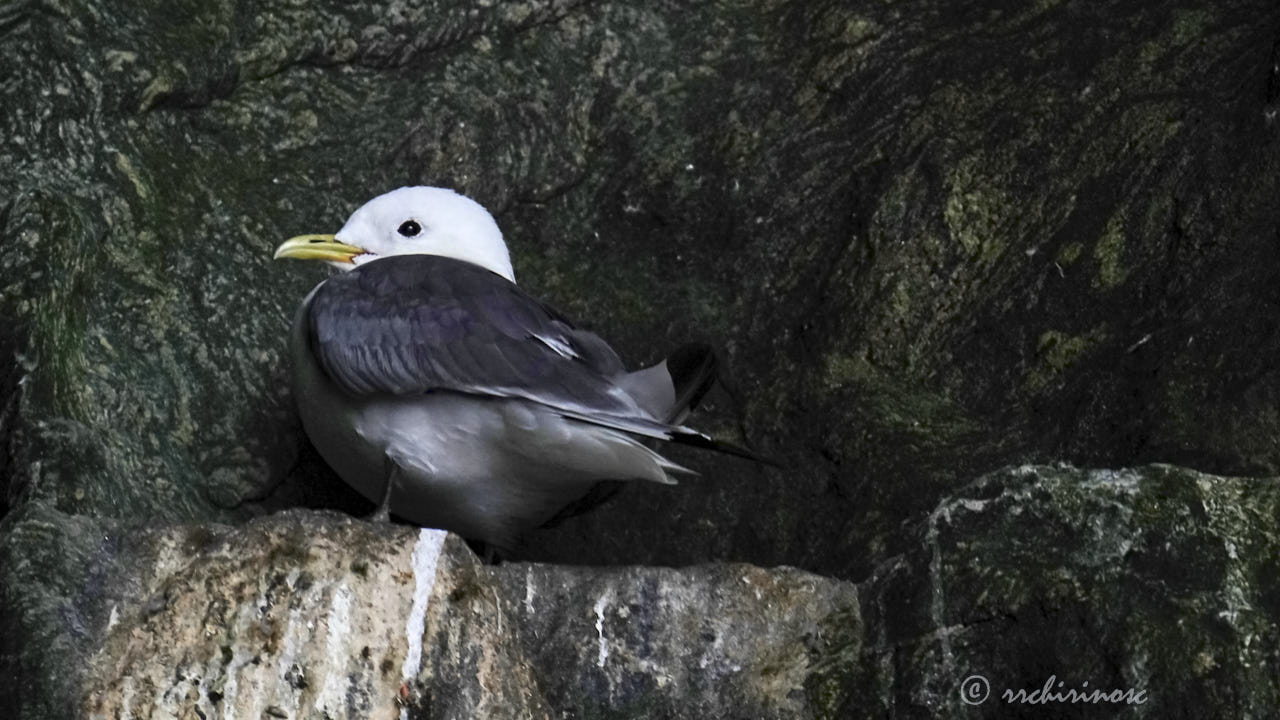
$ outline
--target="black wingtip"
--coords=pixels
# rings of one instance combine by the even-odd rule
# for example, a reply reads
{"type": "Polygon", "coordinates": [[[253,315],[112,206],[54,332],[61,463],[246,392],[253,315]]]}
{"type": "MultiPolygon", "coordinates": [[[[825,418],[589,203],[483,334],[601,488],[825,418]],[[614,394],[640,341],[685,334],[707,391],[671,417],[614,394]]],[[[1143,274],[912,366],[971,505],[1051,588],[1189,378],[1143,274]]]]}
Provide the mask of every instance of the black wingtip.
{"type": "Polygon", "coordinates": [[[683,345],[666,358],[666,368],[671,377],[676,399],[671,411],[671,418],[679,416],[686,410],[695,408],[717,379],[722,362],[715,348],[705,343],[696,342],[683,345]]]}
{"type": "Polygon", "coordinates": [[[671,441],[689,446],[712,450],[735,456],[778,469],[786,469],[781,463],[774,459],[757,453],[733,443],[716,439],[699,432],[683,429],[671,434],[671,441]]]}

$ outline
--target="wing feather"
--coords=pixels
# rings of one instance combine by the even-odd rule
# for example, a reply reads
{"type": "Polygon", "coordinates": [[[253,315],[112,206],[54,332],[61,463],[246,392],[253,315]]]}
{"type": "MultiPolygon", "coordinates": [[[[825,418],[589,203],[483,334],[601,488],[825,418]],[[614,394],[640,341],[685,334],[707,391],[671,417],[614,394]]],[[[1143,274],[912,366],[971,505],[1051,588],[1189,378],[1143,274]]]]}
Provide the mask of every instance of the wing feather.
{"type": "Polygon", "coordinates": [[[622,380],[624,369],[616,353],[598,336],[576,328],[558,312],[530,297],[507,279],[473,264],[441,256],[409,255],[380,259],[331,278],[315,290],[306,309],[310,346],[324,372],[342,391],[354,396],[386,395],[407,396],[439,391],[528,400],[554,409],[566,418],[637,436],[689,444],[773,464],[750,451],[654,416],[625,391],[622,380]]]}
{"type": "Polygon", "coordinates": [[[529,296],[505,278],[473,264],[441,256],[407,255],[377,260],[327,280],[313,295],[308,311],[311,346],[327,376],[346,393],[357,396],[380,394],[410,395],[442,390],[492,396],[523,398],[582,415],[601,413],[653,421],[627,394],[616,391],[615,382],[623,367],[615,352],[599,337],[578,329],[557,312],[529,296]]]}

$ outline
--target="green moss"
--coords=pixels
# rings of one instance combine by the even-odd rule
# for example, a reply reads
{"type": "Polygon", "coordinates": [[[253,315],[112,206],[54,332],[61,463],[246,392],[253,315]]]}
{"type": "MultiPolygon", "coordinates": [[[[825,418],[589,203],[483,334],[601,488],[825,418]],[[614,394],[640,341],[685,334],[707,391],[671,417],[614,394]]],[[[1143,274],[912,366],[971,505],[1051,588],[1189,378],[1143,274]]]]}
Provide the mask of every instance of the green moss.
{"type": "Polygon", "coordinates": [[[139,199],[144,201],[148,199],[150,195],[150,191],[147,184],[133,166],[129,158],[122,153],[116,153],[115,160],[115,167],[129,179],[139,199]]]}
{"type": "Polygon", "coordinates": [[[1152,66],[1170,54],[1184,49],[1210,34],[1207,29],[1214,20],[1214,15],[1203,9],[1180,9],[1175,9],[1167,26],[1160,37],[1142,44],[1139,54],[1139,60],[1145,72],[1153,72],[1152,66]]]}
{"type": "Polygon", "coordinates": [[[38,403],[52,415],[79,420],[86,416],[83,382],[87,366],[85,337],[88,311],[81,299],[91,294],[90,284],[97,275],[98,248],[95,240],[102,232],[102,224],[88,204],[73,200],[50,200],[41,196],[24,216],[24,221],[34,224],[29,228],[18,226],[19,242],[30,242],[33,261],[24,281],[24,293],[31,299],[25,310],[30,313],[31,343],[33,351],[29,359],[39,380],[31,385],[38,403]],[[48,243],[39,244],[41,236],[59,238],[63,244],[48,243]]]}
{"type": "Polygon", "coordinates": [[[864,358],[833,353],[826,358],[824,378],[829,394],[841,393],[857,399],[856,423],[894,447],[915,449],[901,451],[918,461],[936,449],[954,444],[967,444],[978,427],[971,416],[952,399],[923,384],[891,376],[867,362],[864,358]]]}
{"type": "Polygon", "coordinates": [[[985,265],[994,264],[1006,247],[1002,239],[1008,237],[1006,222],[1013,204],[1012,199],[989,173],[997,163],[986,157],[971,156],[958,162],[948,176],[948,192],[943,211],[944,220],[951,238],[962,246],[966,255],[985,265]]]}
{"type": "Polygon", "coordinates": [[[862,639],[865,630],[857,606],[839,610],[824,618],[808,647],[808,674],[803,683],[817,719],[848,717],[848,704],[856,699],[863,676],[863,668],[859,662],[862,649],[862,639]]]}
{"type": "Polygon", "coordinates": [[[1084,335],[1074,336],[1055,330],[1048,330],[1041,334],[1037,346],[1037,353],[1040,361],[1027,373],[1027,387],[1033,392],[1043,390],[1062,377],[1064,373],[1086,356],[1089,351],[1107,337],[1104,324],[1092,329],[1084,335]]]}
{"type": "Polygon", "coordinates": [[[831,391],[866,379],[872,375],[872,369],[863,357],[853,357],[838,353],[834,353],[827,356],[824,368],[824,385],[831,391]]]}
{"type": "Polygon", "coordinates": [[[1070,265],[1079,259],[1083,251],[1083,244],[1077,241],[1073,241],[1063,246],[1059,251],[1056,259],[1059,264],[1065,267],[1070,265]]]}
{"type": "Polygon", "coordinates": [[[1215,19],[1214,14],[1202,9],[1190,9],[1178,8],[1174,12],[1169,38],[1172,44],[1178,46],[1185,46],[1209,34],[1208,27],[1215,19]]]}
{"type": "Polygon", "coordinates": [[[1123,283],[1129,273],[1123,262],[1126,242],[1123,225],[1124,219],[1122,214],[1117,213],[1108,222],[1101,236],[1094,247],[1093,256],[1098,265],[1098,272],[1093,286],[1106,290],[1112,289],[1123,283]]]}

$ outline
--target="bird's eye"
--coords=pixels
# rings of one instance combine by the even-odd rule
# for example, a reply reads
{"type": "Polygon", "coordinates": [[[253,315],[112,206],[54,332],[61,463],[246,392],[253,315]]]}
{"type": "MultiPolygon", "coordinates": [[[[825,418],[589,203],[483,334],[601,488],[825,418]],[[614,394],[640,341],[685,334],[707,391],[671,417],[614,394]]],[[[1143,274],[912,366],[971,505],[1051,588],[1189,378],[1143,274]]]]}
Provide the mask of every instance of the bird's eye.
{"type": "Polygon", "coordinates": [[[399,234],[405,237],[413,237],[418,235],[421,231],[421,227],[418,222],[411,220],[407,220],[400,225],[398,229],[399,234]]]}

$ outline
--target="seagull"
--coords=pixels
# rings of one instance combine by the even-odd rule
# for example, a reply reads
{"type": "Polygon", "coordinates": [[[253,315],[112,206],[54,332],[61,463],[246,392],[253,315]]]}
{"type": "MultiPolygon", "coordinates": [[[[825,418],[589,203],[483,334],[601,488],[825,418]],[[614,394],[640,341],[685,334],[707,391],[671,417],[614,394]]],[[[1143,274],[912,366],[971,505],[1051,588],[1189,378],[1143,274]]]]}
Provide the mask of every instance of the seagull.
{"type": "Polygon", "coordinates": [[[298,235],[278,246],[273,257],[324,261],[340,271],[315,286],[295,313],[290,339],[294,393],[304,430],[325,461],[351,486],[379,506],[373,517],[385,521],[391,513],[421,526],[444,529],[502,550],[511,550],[525,531],[541,526],[603,481],[675,482],[675,475],[697,475],[649,447],[652,440],[679,442],[762,461],[751,452],[680,424],[716,379],[717,355],[707,344],[685,345],[654,366],[629,373],[607,342],[517,287],[507,246],[495,220],[478,202],[446,188],[403,187],[379,196],[357,209],[337,233],[298,235]]]}

